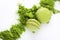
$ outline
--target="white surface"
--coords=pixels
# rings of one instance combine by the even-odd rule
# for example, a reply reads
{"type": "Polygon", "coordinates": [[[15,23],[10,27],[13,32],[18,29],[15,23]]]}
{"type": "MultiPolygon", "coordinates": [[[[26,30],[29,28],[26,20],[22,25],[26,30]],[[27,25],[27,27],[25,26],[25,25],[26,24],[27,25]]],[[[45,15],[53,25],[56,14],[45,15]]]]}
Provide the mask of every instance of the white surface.
{"type": "MultiPolygon", "coordinates": [[[[17,8],[17,3],[22,3],[22,4],[26,6],[24,7],[32,8],[30,7],[34,5],[32,4],[38,4],[39,1],[35,0],[27,0],[23,2],[23,0],[0,0],[0,31],[4,31],[5,30],[10,29],[11,25],[17,23],[17,19],[16,21],[17,17],[17,14],[16,13],[18,6],[17,8]]],[[[31,33],[28,29],[25,30],[28,30],[24,33],[23,33],[21,38],[20,38],[16,40],[21,40],[19,39],[24,40],[60,40],[60,13],[58,14],[53,14],[51,19],[49,23],[50,24],[43,24],[41,25],[41,29],[37,32],[35,34],[31,33]]],[[[55,8],[59,10],[60,10],[60,7],[59,2],[56,2],[56,4],[55,8]]]]}
{"type": "Polygon", "coordinates": [[[10,29],[11,25],[16,23],[17,22],[16,17],[17,19],[16,11],[17,13],[17,1],[15,0],[0,0],[0,31],[3,31],[7,29],[10,29]]]}

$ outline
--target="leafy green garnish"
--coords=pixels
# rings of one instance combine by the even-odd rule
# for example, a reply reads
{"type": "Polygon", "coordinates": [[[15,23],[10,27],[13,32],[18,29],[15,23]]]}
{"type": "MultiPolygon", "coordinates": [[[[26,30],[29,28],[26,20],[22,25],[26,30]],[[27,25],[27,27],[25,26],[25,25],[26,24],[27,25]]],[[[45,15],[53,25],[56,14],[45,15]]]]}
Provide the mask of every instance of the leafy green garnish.
{"type": "Polygon", "coordinates": [[[1,38],[4,40],[17,40],[15,39],[14,39],[12,33],[10,31],[6,30],[7,31],[1,32],[1,38]]]}
{"type": "Polygon", "coordinates": [[[50,10],[55,14],[59,12],[60,12],[60,11],[55,9],[54,7],[55,1],[58,1],[56,0],[41,0],[40,3],[41,6],[44,7],[48,8],[50,10]]]}

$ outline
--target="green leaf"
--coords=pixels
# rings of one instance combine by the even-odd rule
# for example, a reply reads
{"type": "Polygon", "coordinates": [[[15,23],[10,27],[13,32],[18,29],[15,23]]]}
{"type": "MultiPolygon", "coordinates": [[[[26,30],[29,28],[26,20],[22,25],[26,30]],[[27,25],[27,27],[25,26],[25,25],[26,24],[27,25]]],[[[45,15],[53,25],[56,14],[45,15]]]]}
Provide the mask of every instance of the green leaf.
{"type": "Polygon", "coordinates": [[[6,30],[7,31],[1,32],[1,36],[3,37],[0,37],[4,40],[17,40],[15,39],[14,39],[12,33],[10,31],[6,30]]]}

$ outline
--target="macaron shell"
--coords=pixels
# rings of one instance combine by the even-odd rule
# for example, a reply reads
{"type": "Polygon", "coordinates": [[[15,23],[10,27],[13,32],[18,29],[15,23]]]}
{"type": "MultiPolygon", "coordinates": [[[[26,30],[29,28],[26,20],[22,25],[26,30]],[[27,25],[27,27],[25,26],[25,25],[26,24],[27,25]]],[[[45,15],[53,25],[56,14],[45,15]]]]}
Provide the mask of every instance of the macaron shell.
{"type": "Polygon", "coordinates": [[[35,19],[29,19],[28,22],[34,22],[39,25],[40,25],[40,22],[35,19]]]}
{"type": "Polygon", "coordinates": [[[37,20],[33,19],[29,19],[26,23],[27,28],[28,28],[33,32],[35,32],[39,30],[40,28],[40,24],[37,20]]]}
{"type": "Polygon", "coordinates": [[[51,11],[46,8],[41,7],[43,8],[38,9],[36,13],[36,15],[38,19],[41,23],[45,23],[49,22],[50,19],[52,14],[51,11]]]}

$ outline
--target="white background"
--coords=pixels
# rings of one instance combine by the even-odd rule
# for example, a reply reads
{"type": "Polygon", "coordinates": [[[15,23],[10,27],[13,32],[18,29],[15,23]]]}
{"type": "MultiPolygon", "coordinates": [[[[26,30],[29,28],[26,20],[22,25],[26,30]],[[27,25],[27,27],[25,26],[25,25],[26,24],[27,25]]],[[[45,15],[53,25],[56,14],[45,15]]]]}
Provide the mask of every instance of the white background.
{"type": "MultiPolygon", "coordinates": [[[[10,29],[12,24],[15,24],[19,22],[17,21],[18,15],[16,14],[18,9],[18,4],[20,3],[26,7],[30,8],[35,4],[39,6],[39,0],[0,0],[0,32],[5,30],[9,30],[10,29]]],[[[41,28],[38,30],[40,31],[38,31],[34,34],[28,29],[25,30],[27,31],[23,33],[21,37],[22,38],[16,39],[18,40],[60,40],[60,13],[56,14],[52,14],[51,20],[50,20],[49,24],[41,24],[41,28]]],[[[55,8],[59,10],[60,10],[60,4],[59,6],[60,3],[58,2],[55,3],[55,8]]],[[[0,38],[0,40],[1,40],[1,39],[0,38]]]]}

